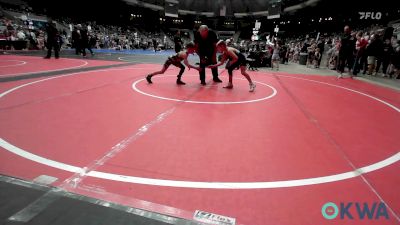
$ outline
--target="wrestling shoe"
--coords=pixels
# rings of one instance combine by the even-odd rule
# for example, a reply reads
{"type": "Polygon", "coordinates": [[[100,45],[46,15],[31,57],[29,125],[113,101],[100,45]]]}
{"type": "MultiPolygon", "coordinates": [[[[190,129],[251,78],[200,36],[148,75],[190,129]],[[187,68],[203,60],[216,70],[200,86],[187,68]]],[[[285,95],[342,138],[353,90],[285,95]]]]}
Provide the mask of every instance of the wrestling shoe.
{"type": "Polygon", "coordinates": [[[147,74],[146,79],[149,84],[152,84],[151,77],[153,76],[148,75],[147,74]]]}
{"type": "Polygon", "coordinates": [[[212,79],[214,80],[212,81],[219,83],[224,82],[217,77],[212,79]]]}
{"type": "Polygon", "coordinates": [[[223,87],[224,88],[228,89],[232,89],[233,87],[233,86],[230,82],[228,85],[223,87]]]}
{"type": "Polygon", "coordinates": [[[187,83],[182,82],[181,79],[177,79],[176,84],[180,85],[184,85],[187,83]]]}
{"type": "Polygon", "coordinates": [[[250,88],[249,92],[254,92],[254,91],[256,87],[256,86],[253,82],[251,85],[250,83],[250,88]]]}

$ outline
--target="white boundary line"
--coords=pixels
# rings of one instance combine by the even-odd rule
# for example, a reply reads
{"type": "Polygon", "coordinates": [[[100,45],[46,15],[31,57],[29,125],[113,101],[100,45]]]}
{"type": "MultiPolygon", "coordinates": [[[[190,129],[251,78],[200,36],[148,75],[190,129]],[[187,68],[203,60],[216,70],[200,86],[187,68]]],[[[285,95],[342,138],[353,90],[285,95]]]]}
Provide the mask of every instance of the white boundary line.
{"type": "MultiPolygon", "coordinates": [[[[254,82],[268,87],[272,89],[273,93],[271,95],[261,98],[252,100],[242,101],[230,101],[232,102],[224,101],[218,102],[202,101],[198,101],[186,100],[170,98],[149,94],[140,90],[135,86],[142,81],[146,80],[144,79],[140,79],[133,83],[132,86],[133,90],[144,95],[164,100],[189,103],[202,104],[237,104],[250,103],[262,101],[273,97],[277,94],[277,90],[273,87],[267,84],[261,82],[255,81],[254,82]]],[[[175,77],[177,76],[171,75],[165,75],[161,77],[175,77]]],[[[239,78],[233,78],[235,79],[244,80],[246,79],[239,78]]],[[[193,75],[189,75],[187,76],[191,76],[193,75]]]]}
{"type": "MultiPolygon", "coordinates": [[[[49,72],[60,71],[70,69],[79,68],[88,65],[88,61],[79,59],[75,59],[64,58],[60,59],[56,59],[59,60],[76,60],[84,62],[83,64],[76,66],[63,68],[52,70],[46,70],[36,71],[20,73],[8,74],[1,74],[0,77],[8,77],[20,75],[25,75],[29,74],[42,73],[49,72]]],[[[48,59],[39,58],[37,59],[46,60],[50,60],[48,59]]]]}
{"type": "MultiPolygon", "coordinates": [[[[312,185],[333,182],[344,180],[357,177],[363,174],[378,170],[395,163],[400,160],[400,152],[397,153],[379,162],[351,171],[343,173],[326,176],[312,178],[282,181],[260,182],[199,182],[187,181],[171,180],[155,179],[131,176],[93,171],[86,174],[88,176],[105,179],[130,183],[150,185],[174,187],[191,188],[222,189],[255,189],[278,188],[312,185]]],[[[75,173],[84,173],[86,169],[66,164],[42,157],[31,153],[12,144],[1,138],[0,139],[0,146],[6,150],[32,161],[55,168],[75,173]]],[[[276,75],[279,76],[303,80],[313,82],[343,89],[371,98],[388,106],[398,112],[400,112],[400,109],[382,100],[364,93],[348,88],[332,84],[303,78],[281,75],[276,75]]],[[[49,78],[21,85],[0,94],[0,98],[10,93],[23,87],[48,80],[76,74],[112,70],[114,69],[107,69],[103,70],[83,72],[79,72],[62,76],[49,78]]],[[[129,69],[131,68],[122,68],[118,70],[129,69]]]]}
{"type": "Polygon", "coordinates": [[[323,84],[334,87],[339,88],[356,93],[370,98],[386,105],[398,112],[400,113],[400,109],[391,104],[384,101],[380,99],[370,95],[366,94],[362,92],[358,91],[352,89],[337,85],[332,84],[319,81],[313,80],[297,77],[290,76],[286,75],[275,75],[278,76],[297,79],[301,80],[308,81],[316,83],[323,84]]]}
{"type": "MultiPolygon", "coordinates": [[[[145,63],[154,64],[154,61],[153,63],[148,61],[144,61],[138,60],[140,61],[136,60],[127,60],[123,58],[129,58],[127,57],[118,57],[118,60],[126,62],[130,62],[145,63]]],[[[160,66],[162,66],[161,63],[160,66]]]]}
{"type": "Polygon", "coordinates": [[[0,67],[10,67],[19,66],[23,65],[27,63],[26,61],[18,60],[4,60],[0,59],[0,61],[11,61],[22,62],[22,64],[9,65],[5,65],[1,66],[0,67]]]}

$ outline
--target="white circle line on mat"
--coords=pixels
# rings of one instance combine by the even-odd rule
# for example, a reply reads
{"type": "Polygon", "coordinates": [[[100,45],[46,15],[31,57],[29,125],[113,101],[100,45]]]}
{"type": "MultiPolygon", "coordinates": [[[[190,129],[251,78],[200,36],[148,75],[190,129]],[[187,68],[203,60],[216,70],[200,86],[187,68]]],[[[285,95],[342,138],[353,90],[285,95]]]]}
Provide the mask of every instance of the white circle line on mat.
{"type": "MultiPolygon", "coordinates": [[[[141,94],[155,98],[165,100],[180,102],[188,103],[201,104],[216,104],[214,105],[221,104],[219,105],[237,104],[250,103],[257,102],[269,99],[273,97],[277,94],[277,90],[274,87],[264,83],[257,81],[252,82],[257,83],[268,87],[272,89],[272,93],[269,95],[265,97],[251,100],[241,101],[214,101],[216,102],[208,101],[199,101],[189,100],[170,98],[164,97],[151,94],[145,92],[137,88],[137,84],[145,80],[146,79],[141,79],[136,81],[132,84],[132,89],[141,94]]],[[[175,77],[177,76],[171,75],[165,75],[161,77],[175,77]]],[[[246,79],[238,78],[234,79],[244,80],[246,79]]]]}
{"type": "MultiPolygon", "coordinates": [[[[1,74],[0,77],[8,77],[13,76],[24,75],[38,73],[52,72],[65,70],[69,69],[73,69],[83,67],[87,65],[88,65],[88,61],[78,59],[74,59],[64,58],[62,59],[56,59],[59,60],[70,60],[79,61],[83,62],[83,64],[76,66],[61,68],[60,69],[48,70],[35,71],[29,72],[18,73],[10,74],[1,74]]],[[[48,59],[43,59],[43,58],[40,60],[50,60],[48,59]]]]}
{"type": "Polygon", "coordinates": [[[21,66],[26,64],[27,62],[26,61],[18,60],[0,60],[1,61],[8,61],[19,62],[23,62],[18,64],[12,65],[6,65],[0,66],[1,68],[4,67],[8,67],[21,66]]]}

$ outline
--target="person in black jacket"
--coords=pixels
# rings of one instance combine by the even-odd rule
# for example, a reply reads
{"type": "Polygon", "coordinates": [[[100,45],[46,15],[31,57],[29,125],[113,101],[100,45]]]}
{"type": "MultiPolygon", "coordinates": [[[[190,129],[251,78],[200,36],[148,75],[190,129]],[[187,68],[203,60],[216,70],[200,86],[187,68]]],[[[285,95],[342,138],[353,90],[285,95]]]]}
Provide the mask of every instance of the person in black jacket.
{"type": "MultiPolygon", "coordinates": [[[[216,33],[214,31],[210,31],[206,25],[201,25],[198,30],[195,34],[194,39],[194,43],[196,44],[197,52],[200,58],[200,66],[201,70],[199,71],[200,79],[202,85],[206,85],[205,78],[205,67],[209,65],[215,64],[217,63],[216,52],[216,44],[218,41],[216,33]]],[[[212,68],[213,80],[215,82],[222,82],[218,77],[218,68],[212,68]]]]}
{"type": "Polygon", "coordinates": [[[46,26],[47,37],[46,44],[47,50],[48,48],[47,55],[43,58],[48,59],[52,58],[51,57],[51,54],[53,48],[54,50],[54,54],[56,59],[60,58],[59,57],[60,43],[60,36],[58,30],[57,31],[55,22],[51,21],[50,20],[46,26]]]}
{"type": "Polygon", "coordinates": [[[177,53],[181,51],[183,43],[181,37],[179,29],[174,37],[175,51],[177,53]]]}
{"type": "Polygon", "coordinates": [[[382,38],[381,39],[382,35],[380,33],[376,33],[375,35],[377,48],[376,63],[376,67],[375,71],[373,75],[376,76],[378,72],[380,69],[383,59],[384,48],[384,44],[382,38]]]}
{"type": "Polygon", "coordinates": [[[375,34],[376,35],[371,35],[370,42],[367,46],[366,51],[368,58],[367,56],[368,66],[368,75],[372,75],[376,65],[376,61],[379,56],[381,55],[382,47],[380,43],[379,36],[375,34]]]}
{"type": "Polygon", "coordinates": [[[81,28],[80,24],[76,26],[75,26],[73,31],[72,32],[71,37],[72,35],[72,48],[75,48],[75,53],[76,55],[80,55],[81,53],[81,36],[79,28],[80,26],[81,28]]]}
{"type": "Polygon", "coordinates": [[[154,37],[152,40],[154,51],[155,52],[157,52],[158,48],[158,44],[156,39],[154,37]]]}
{"type": "Polygon", "coordinates": [[[349,26],[345,26],[344,29],[344,34],[341,38],[341,43],[339,53],[339,69],[338,67],[339,73],[338,78],[342,78],[342,74],[344,71],[346,65],[348,65],[349,71],[349,73],[351,77],[353,76],[350,72],[352,65],[353,65],[354,55],[353,53],[355,49],[355,42],[356,42],[355,38],[351,35],[351,31],[349,26]]]}
{"type": "Polygon", "coordinates": [[[321,63],[323,52],[324,54],[325,42],[325,41],[323,37],[321,37],[321,38],[318,42],[317,46],[320,50],[321,57],[319,59],[317,63],[317,68],[319,68],[321,63]]]}
{"type": "MultiPolygon", "coordinates": [[[[394,68],[393,73],[394,73],[393,75],[395,79],[400,79],[400,41],[398,41],[396,46],[394,48],[394,53],[392,55],[390,60],[392,65],[394,68]]],[[[392,78],[392,74],[390,74],[390,78],[392,78]]]]}
{"type": "Polygon", "coordinates": [[[382,65],[383,63],[383,75],[385,78],[388,74],[388,67],[390,63],[390,60],[393,54],[394,54],[394,50],[390,39],[386,39],[384,43],[383,44],[382,65]]]}
{"type": "Polygon", "coordinates": [[[86,57],[86,48],[89,49],[89,50],[93,56],[93,52],[89,46],[89,39],[88,32],[86,28],[85,26],[85,28],[81,28],[80,32],[81,36],[80,45],[83,57],[86,57]]]}

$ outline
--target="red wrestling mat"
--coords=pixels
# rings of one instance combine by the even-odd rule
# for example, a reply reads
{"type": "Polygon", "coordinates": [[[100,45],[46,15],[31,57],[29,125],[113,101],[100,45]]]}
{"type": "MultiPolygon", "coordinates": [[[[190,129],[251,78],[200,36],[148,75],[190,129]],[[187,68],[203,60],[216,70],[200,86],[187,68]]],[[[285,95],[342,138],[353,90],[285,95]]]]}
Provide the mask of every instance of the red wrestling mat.
{"type": "MultiPolygon", "coordinates": [[[[41,79],[11,88],[0,87],[0,111],[1,129],[0,173],[31,180],[43,174],[59,178],[55,184],[70,191],[123,204],[190,219],[196,209],[236,218],[236,224],[327,224],[399,224],[400,200],[397,189],[400,182],[400,159],[398,131],[400,124],[400,93],[356,80],[277,73],[248,72],[257,85],[255,93],[248,92],[249,86],[238,71],[234,71],[234,89],[228,90],[211,81],[205,86],[201,86],[195,70],[186,71],[182,79],[188,84],[180,87],[175,84],[178,69],[172,68],[163,75],[155,76],[150,86],[144,79],[145,75],[162,67],[158,65],[143,64],[128,67],[78,73],[64,76],[41,79]],[[320,211],[327,202],[334,202],[339,208],[337,218],[327,220],[320,211]],[[364,208],[364,204],[371,209],[375,205],[371,218],[358,214],[359,206],[364,208]],[[340,205],[351,204],[344,213],[340,205]]],[[[332,207],[327,207],[326,216],[333,215],[332,207]]],[[[227,80],[224,72],[221,78],[227,80]]],[[[206,72],[210,81],[210,71],[206,72]]]]}
{"type": "Polygon", "coordinates": [[[108,65],[119,64],[122,62],[107,61],[80,59],[76,59],[62,58],[56,59],[53,57],[50,59],[43,59],[43,57],[24,56],[8,55],[0,55],[0,77],[8,77],[22,75],[30,73],[45,72],[57,71],[61,70],[70,69],[75,69],[85,67],[99,66],[108,65]]]}

